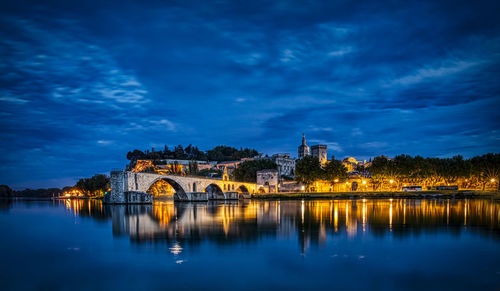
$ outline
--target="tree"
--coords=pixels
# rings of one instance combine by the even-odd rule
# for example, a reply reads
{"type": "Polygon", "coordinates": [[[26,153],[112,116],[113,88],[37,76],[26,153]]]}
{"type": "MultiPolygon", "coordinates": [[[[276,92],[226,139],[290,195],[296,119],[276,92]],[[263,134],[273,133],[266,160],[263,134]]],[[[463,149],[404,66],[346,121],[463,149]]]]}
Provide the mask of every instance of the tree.
{"type": "Polygon", "coordinates": [[[490,153],[482,156],[475,157],[471,159],[471,172],[474,177],[480,185],[482,190],[485,190],[486,184],[492,181],[492,179],[498,183],[498,187],[497,190],[500,190],[500,185],[499,181],[500,177],[500,154],[494,154],[490,153]]]}
{"type": "Polygon", "coordinates": [[[389,160],[386,156],[380,156],[374,158],[370,167],[369,168],[370,174],[371,172],[372,180],[373,190],[377,190],[383,183],[389,179],[395,180],[398,175],[396,168],[393,161],[389,160]]]}
{"type": "Polygon", "coordinates": [[[11,188],[6,185],[0,185],[0,197],[3,198],[9,198],[14,196],[14,193],[11,188]]]}
{"type": "Polygon", "coordinates": [[[175,147],[174,151],[174,155],[175,159],[186,159],[187,156],[186,155],[182,146],[183,145],[179,145],[175,147]]]}
{"type": "Polygon", "coordinates": [[[197,174],[198,170],[198,163],[195,161],[191,161],[190,163],[189,161],[189,166],[188,171],[190,175],[194,175],[197,174]]]}
{"type": "Polygon", "coordinates": [[[135,149],[134,151],[130,152],[127,153],[127,159],[131,161],[137,161],[135,160],[145,159],[146,157],[146,156],[142,151],[135,149]]]}
{"type": "Polygon", "coordinates": [[[306,185],[308,189],[311,184],[322,177],[323,172],[321,168],[321,164],[318,158],[310,156],[305,156],[297,162],[295,172],[296,180],[306,185]]]}
{"type": "Polygon", "coordinates": [[[208,160],[213,161],[230,161],[239,160],[243,158],[249,158],[258,155],[258,153],[256,150],[247,148],[239,150],[233,147],[225,146],[221,145],[207,151],[207,156],[208,160]]]}
{"type": "Polygon", "coordinates": [[[261,170],[270,169],[277,169],[277,164],[271,160],[263,159],[258,160],[246,161],[240,164],[237,169],[233,173],[235,180],[243,182],[251,182],[256,183],[256,172],[261,170]]]}
{"type": "Polygon", "coordinates": [[[344,181],[347,177],[347,170],[345,166],[343,165],[341,161],[337,160],[332,160],[328,163],[327,163],[322,173],[322,177],[324,180],[328,180],[332,182],[332,185],[336,179],[339,182],[344,181]]]}
{"type": "Polygon", "coordinates": [[[105,193],[110,186],[110,179],[108,176],[101,174],[97,174],[90,178],[83,178],[78,181],[75,186],[78,189],[86,196],[97,195],[101,196],[105,193]]]}

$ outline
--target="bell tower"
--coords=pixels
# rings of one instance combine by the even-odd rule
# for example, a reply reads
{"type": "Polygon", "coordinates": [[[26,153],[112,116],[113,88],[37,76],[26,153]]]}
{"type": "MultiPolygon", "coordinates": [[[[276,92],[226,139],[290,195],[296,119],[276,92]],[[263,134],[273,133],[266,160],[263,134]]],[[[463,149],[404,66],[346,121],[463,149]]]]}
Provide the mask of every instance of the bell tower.
{"type": "Polygon", "coordinates": [[[298,159],[300,159],[306,156],[310,155],[310,150],[309,146],[307,146],[304,132],[303,134],[302,143],[298,148],[298,159]]]}

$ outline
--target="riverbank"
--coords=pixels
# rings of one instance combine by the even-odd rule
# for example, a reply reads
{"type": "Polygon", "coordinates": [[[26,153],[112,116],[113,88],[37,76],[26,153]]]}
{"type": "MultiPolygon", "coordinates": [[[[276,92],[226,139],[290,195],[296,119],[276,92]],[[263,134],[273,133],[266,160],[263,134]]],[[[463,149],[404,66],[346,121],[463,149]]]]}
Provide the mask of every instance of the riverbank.
{"type": "Polygon", "coordinates": [[[436,191],[400,192],[337,192],[315,193],[306,193],[302,192],[298,193],[273,193],[252,195],[252,199],[263,200],[271,199],[273,200],[277,199],[284,200],[309,199],[362,199],[366,198],[371,199],[385,199],[389,198],[410,199],[438,198],[447,199],[484,198],[490,198],[496,200],[500,200],[500,192],[496,191],[486,191],[465,190],[461,191],[436,191]]]}

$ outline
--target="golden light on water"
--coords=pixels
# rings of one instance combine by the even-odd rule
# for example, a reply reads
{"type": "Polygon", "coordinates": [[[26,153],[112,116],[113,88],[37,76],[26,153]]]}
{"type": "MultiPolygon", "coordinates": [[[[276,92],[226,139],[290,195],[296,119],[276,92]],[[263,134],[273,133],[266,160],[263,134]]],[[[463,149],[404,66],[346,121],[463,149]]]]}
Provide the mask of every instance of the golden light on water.
{"type": "MultiPolygon", "coordinates": [[[[183,247],[181,242],[190,237],[201,237],[213,235],[229,240],[238,237],[246,237],[259,230],[273,231],[280,235],[289,236],[300,230],[306,237],[315,234],[322,236],[317,240],[322,243],[329,239],[329,233],[346,233],[350,237],[369,232],[372,227],[392,232],[417,229],[423,225],[427,228],[441,225],[458,226],[488,225],[493,229],[500,229],[500,204],[488,201],[447,199],[441,200],[394,199],[364,199],[358,200],[292,201],[250,201],[185,204],[177,204],[172,201],[157,201],[152,205],[128,205],[125,212],[120,212],[126,217],[110,220],[113,224],[113,232],[126,233],[136,240],[149,240],[169,238],[170,242],[179,242],[177,247],[174,243],[169,249],[172,254],[179,254],[183,247]]],[[[110,217],[119,214],[118,210],[123,208],[104,205],[98,200],[68,200],[59,201],[76,217],[83,216],[110,217]]]]}
{"type": "Polygon", "coordinates": [[[392,199],[390,199],[389,217],[389,227],[392,232],[392,226],[393,210],[392,199]]]}

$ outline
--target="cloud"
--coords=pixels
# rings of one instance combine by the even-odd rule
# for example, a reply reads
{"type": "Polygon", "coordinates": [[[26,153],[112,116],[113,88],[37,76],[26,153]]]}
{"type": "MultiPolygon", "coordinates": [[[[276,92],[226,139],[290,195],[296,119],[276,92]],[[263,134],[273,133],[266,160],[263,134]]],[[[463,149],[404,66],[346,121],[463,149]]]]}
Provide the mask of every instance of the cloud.
{"type": "Polygon", "coordinates": [[[176,130],[176,126],[170,121],[166,119],[163,119],[159,120],[150,120],[149,122],[154,125],[164,127],[168,130],[170,131],[174,131],[176,130]]]}
{"type": "Polygon", "coordinates": [[[342,56],[346,54],[351,53],[353,49],[351,48],[353,47],[344,47],[328,52],[328,56],[337,57],[342,56]]]}
{"type": "Polygon", "coordinates": [[[318,1],[303,3],[276,1],[271,4],[255,1],[246,3],[223,1],[216,4],[183,2],[173,5],[167,2],[121,4],[113,0],[98,8],[56,3],[14,3],[2,12],[0,39],[0,105],[0,139],[10,141],[0,144],[4,156],[0,156],[0,176],[8,183],[21,180],[26,167],[36,178],[79,177],[124,166],[126,151],[164,144],[195,144],[204,150],[218,144],[254,147],[265,153],[286,151],[295,153],[304,131],[307,138],[327,144],[331,153],[360,157],[405,153],[427,155],[452,155],[458,152],[466,156],[498,150],[500,129],[496,109],[499,105],[500,23],[497,16],[499,1],[487,1],[480,4],[458,3],[451,1],[422,1],[418,3],[355,3],[343,1],[318,1]],[[15,157],[31,157],[21,161],[15,157]]]}
{"type": "Polygon", "coordinates": [[[110,53],[98,45],[81,37],[81,33],[75,24],[59,21],[60,25],[65,25],[65,30],[54,33],[45,25],[25,19],[7,17],[2,26],[7,27],[15,26],[17,30],[16,34],[3,34],[1,44],[12,51],[5,68],[11,73],[7,85],[0,88],[0,93],[5,96],[16,96],[5,100],[12,102],[18,102],[40,100],[47,102],[56,102],[69,103],[80,102],[102,104],[105,100],[115,102],[115,106],[120,106],[120,103],[128,103],[141,104],[149,101],[146,96],[148,92],[131,72],[127,72],[118,66],[110,53]]]}
{"type": "Polygon", "coordinates": [[[24,104],[30,102],[27,100],[15,97],[7,96],[5,97],[0,97],[0,102],[5,102],[17,104],[24,104]]]}
{"type": "Polygon", "coordinates": [[[388,84],[389,86],[396,85],[401,85],[406,86],[416,84],[428,79],[435,78],[440,78],[447,77],[454,74],[459,73],[471,68],[480,64],[480,61],[467,61],[462,60],[458,61],[454,61],[448,64],[436,67],[427,67],[419,69],[414,73],[394,80],[388,84]]]}

